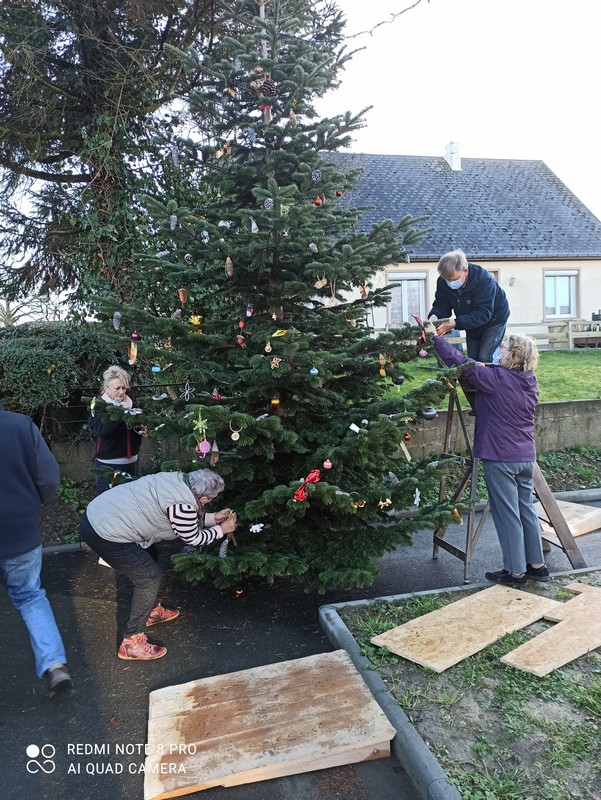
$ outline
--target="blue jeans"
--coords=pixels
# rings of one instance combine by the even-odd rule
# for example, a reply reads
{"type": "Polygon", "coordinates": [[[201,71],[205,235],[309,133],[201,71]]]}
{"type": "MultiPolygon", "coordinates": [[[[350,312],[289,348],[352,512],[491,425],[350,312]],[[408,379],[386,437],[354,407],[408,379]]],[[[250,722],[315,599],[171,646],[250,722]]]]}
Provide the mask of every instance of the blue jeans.
{"type": "Polygon", "coordinates": [[[525,573],[527,564],[540,564],[544,562],[542,547],[540,522],[533,506],[533,475],[535,462],[498,462],[487,460],[482,460],[483,469],[490,503],[490,508],[503,555],[503,568],[514,575],[525,573]]]}
{"type": "Polygon", "coordinates": [[[152,610],[155,606],[162,573],[153,553],[158,555],[155,547],[145,549],[133,542],[117,542],[106,540],[97,534],[86,515],[80,520],[80,533],[82,540],[117,572],[126,575],[134,585],[129,619],[123,632],[124,638],[146,630],[146,622],[152,610]]]}
{"type": "Polygon", "coordinates": [[[466,333],[467,357],[483,363],[491,363],[493,354],[502,341],[505,334],[506,328],[506,324],[501,324],[488,327],[476,336],[468,331],[466,333]]]}
{"type": "Polygon", "coordinates": [[[49,602],[45,592],[40,583],[40,574],[42,562],[42,545],[31,551],[15,557],[0,559],[0,578],[14,607],[19,611],[24,622],[28,629],[35,660],[37,676],[41,678],[52,665],[59,663],[66,664],[66,656],[64,646],[49,602]]]}

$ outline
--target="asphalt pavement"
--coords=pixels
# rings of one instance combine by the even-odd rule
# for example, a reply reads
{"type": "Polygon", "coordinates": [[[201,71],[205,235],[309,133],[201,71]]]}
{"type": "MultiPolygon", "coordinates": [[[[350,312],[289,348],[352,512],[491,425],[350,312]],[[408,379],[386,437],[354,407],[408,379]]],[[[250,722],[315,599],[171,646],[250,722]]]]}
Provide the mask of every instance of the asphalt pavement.
{"type": "MultiPolygon", "coordinates": [[[[432,532],[425,531],[415,534],[412,547],[400,548],[379,561],[379,575],[371,587],[350,592],[335,592],[324,595],[305,594],[281,585],[270,587],[252,581],[222,592],[207,586],[190,587],[169,569],[168,553],[163,556],[165,571],[160,598],[182,608],[181,616],[169,624],[152,629],[152,635],[170,648],[166,657],[155,662],[123,662],[115,656],[128,605],[126,586],[89,551],[45,556],[42,578],[66,645],[75,687],[70,694],[49,699],[44,683],[36,679],[25,627],[3,592],[0,596],[0,610],[3,619],[2,676],[0,683],[0,744],[4,765],[0,795],[5,800],[72,800],[106,800],[141,800],[149,691],[172,685],[334,650],[319,622],[319,609],[322,605],[463,585],[463,562],[441,549],[438,560],[432,560],[432,532]]],[[[420,795],[394,755],[385,759],[312,772],[229,788],[219,787],[185,796],[194,800],[366,800],[419,800],[420,795]]],[[[500,551],[492,522],[486,522],[470,568],[473,583],[482,582],[485,570],[501,568],[500,551]]],[[[601,532],[579,539],[580,549],[589,567],[601,567],[601,532]]],[[[568,571],[571,565],[563,552],[555,547],[546,557],[551,572],[568,571]]],[[[465,539],[465,528],[450,528],[448,538],[461,546],[465,539]]],[[[586,500],[601,507],[601,500],[586,500]]]]}

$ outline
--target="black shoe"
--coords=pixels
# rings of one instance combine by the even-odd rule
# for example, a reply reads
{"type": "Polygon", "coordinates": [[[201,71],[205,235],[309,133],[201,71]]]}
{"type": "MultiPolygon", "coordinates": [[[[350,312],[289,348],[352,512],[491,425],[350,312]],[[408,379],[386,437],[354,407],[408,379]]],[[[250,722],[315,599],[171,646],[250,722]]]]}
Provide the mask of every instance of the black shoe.
{"type": "Polygon", "coordinates": [[[526,575],[517,576],[512,574],[505,570],[501,570],[494,572],[485,572],[485,578],[490,582],[515,588],[522,586],[526,583],[526,575]]]}
{"type": "Polygon", "coordinates": [[[532,580],[542,582],[549,582],[550,578],[549,571],[546,565],[536,568],[529,564],[527,564],[526,572],[525,574],[526,578],[532,580]]]}
{"type": "Polygon", "coordinates": [[[72,687],[72,680],[66,666],[62,664],[59,664],[48,669],[45,674],[47,683],[48,691],[51,697],[57,694],[70,690],[72,687]]]}

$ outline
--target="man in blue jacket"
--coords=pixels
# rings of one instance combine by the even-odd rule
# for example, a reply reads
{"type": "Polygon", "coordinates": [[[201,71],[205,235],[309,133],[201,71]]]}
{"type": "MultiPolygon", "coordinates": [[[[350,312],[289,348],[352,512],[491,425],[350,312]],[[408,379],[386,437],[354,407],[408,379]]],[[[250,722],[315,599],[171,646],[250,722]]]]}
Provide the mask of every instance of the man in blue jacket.
{"type": "Polygon", "coordinates": [[[455,316],[437,327],[438,334],[443,335],[453,329],[466,331],[467,356],[476,361],[486,363],[492,362],[493,354],[503,339],[510,312],[506,294],[489,273],[479,265],[468,262],[462,250],[455,250],[443,255],[438,264],[439,277],[432,308],[428,315],[428,319],[435,321],[455,316]]]}
{"type": "Polygon", "coordinates": [[[53,695],[71,687],[71,678],[67,669],[65,650],[50,604],[40,583],[42,552],[39,518],[41,505],[53,497],[60,482],[59,466],[30,417],[6,411],[0,404],[0,512],[2,516],[0,526],[0,580],[14,606],[20,613],[28,629],[38,677],[46,676],[49,693],[53,695]]]}

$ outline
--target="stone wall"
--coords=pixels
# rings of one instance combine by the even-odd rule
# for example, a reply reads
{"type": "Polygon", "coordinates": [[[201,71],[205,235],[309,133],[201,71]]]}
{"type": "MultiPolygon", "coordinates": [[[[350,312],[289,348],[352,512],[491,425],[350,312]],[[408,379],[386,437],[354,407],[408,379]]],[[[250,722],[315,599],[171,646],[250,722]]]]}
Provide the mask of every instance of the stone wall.
{"type": "MultiPolygon", "coordinates": [[[[591,445],[601,448],[601,399],[539,404],[536,416],[536,437],[539,453],[584,445],[591,445]]],[[[55,442],[51,448],[60,465],[62,474],[77,480],[89,478],[92,473],[92,462],[93,442],[67,444],[55,442]]],[[[441,450],[448,413],[442,410],[434,421],[423,421],[418,430],[413,431],[408,447],[414,458],[426,457],[441,450]]],[[[176,442],[162,444],[159,461],[184,460],[192,454],[179,450],[176,442]]],[[[451,452],[464,453],[465,445],[456,412],[453,419],[451,452]]],[[[153,471],[153,444],[147,439],[141,446],[142,472],[153,471]]],[[[470,438],[473,437],[474,418],[464,413],[464,418],[470,438]]],[[[194,461],[200,467],[202,462],[194,461]]]]}

